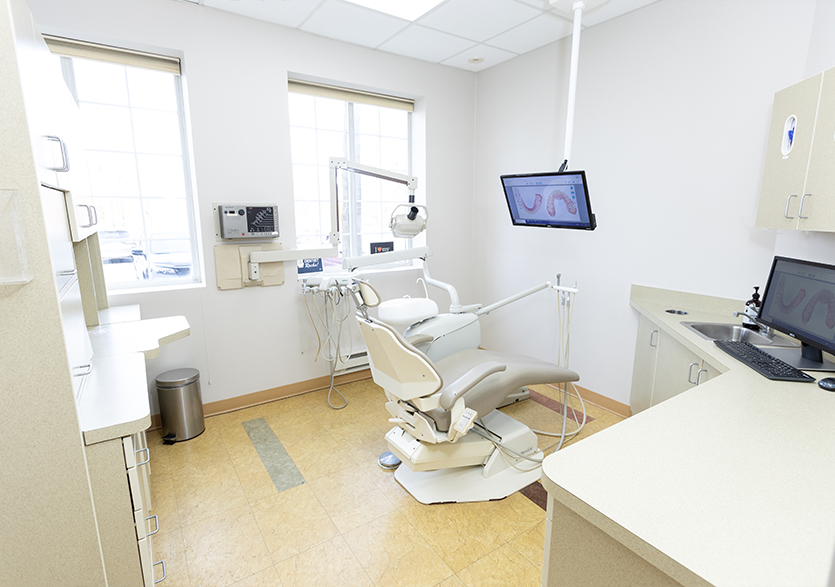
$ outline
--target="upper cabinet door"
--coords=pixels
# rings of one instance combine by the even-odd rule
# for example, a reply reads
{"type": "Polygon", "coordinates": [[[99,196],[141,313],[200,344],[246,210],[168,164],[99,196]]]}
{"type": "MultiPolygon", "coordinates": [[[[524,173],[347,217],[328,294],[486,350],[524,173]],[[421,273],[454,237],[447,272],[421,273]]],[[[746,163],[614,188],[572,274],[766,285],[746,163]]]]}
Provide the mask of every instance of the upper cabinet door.
{"type": "Polygon", "coordinates": [[[814,136],[804,194],[801,197],[802,208],[798,208],[798,228],[805,230],[835,231],[835,67],[822,74],[823,78],[814,136]]]}
{"type": "Polygon", "coordinates": [[[818,104],[823,73],[775,93],[759,206],[756,222],[757,227],[792,229],[798,228],[798,213],[805,186],[806,173],[812,146],[818,104]]]}

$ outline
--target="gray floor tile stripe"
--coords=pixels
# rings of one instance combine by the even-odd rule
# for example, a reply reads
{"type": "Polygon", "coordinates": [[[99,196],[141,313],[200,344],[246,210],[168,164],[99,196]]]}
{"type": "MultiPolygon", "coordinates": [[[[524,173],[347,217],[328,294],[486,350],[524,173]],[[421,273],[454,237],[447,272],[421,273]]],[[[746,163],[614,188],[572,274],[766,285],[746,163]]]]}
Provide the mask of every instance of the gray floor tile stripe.
{"type": "Polygon", "coordinates": [[[279,492],[292,488],[305,483],[304,478],[269,425],[263,417],[243,423],[242,424],[258,453],[275,486],[279,492]]]}

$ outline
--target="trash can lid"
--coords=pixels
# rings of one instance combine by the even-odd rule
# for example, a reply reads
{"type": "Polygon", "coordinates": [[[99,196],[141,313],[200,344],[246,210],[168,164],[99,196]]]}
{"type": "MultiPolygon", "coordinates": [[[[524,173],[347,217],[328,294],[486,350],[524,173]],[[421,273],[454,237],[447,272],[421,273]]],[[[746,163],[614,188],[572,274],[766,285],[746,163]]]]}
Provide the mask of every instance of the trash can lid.
{"type": "Polygon", "coordinates": [[[158,387],[168,388],[179,387],[195,382],[199,377],[199,370],[192,368],[182,368],[165,372],[157,376],[155,381],[158,387]]]}

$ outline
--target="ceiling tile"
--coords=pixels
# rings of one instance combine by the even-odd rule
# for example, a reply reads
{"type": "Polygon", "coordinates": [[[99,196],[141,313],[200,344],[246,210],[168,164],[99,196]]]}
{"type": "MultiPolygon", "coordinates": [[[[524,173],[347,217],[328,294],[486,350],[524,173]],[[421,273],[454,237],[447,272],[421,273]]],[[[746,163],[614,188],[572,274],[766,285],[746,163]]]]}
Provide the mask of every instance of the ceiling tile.
{"type": "Polygon", "coordinates": [[[516,54],[493,47],[483,45],[478,45],[442,62],[443,65],[447,65],[475,72],[483,70],[518,56],[516,54]],[[469,59],[474,57],[480,57],[484,60],[479,63],[470,63],[469,59]]]}
{"type": "Polygon", "coordinates": [[[524,53],[556,41],[572,34],[572,25],[561,18],[546,13],[520,25],[489,40],[487,44],[519,54],[524,53]]]}
{"type": "Polygon", "coordinates": [[[436,63],[440,62],[476,45],[475,42],[417,25],[412,25],[378,47],[381,50],[436,63]]]}
{"type": "Polygon", "coordinates": [[[293,28],[298,27],[311,12],[320,4],[322,0],[300,0],[273,2],[266,2],[262,0],[203,0],[202,5],[238,14],[252,18],[293,28]]]}
{"type": "Polygon", "coordinates": [[[330,38],[344,41],[368,47],[376,47],[410,24],[407,20],[393,17],[362,7],[333,0],[327,0],[300,28],[301,30],[330,38]]]}
{"type": "Polygon", "coordinates": [[[422,25],[477,41],[482,42],[539,15],[541,11],[513,0],[450,0],[417,21],[422,25]]]}
{"type": "Polygon", "coordinates": [[[613,2],[601,5],[598,9],[583,13],[582,23],[584,26],[593,26],[608,20],[649,5],[659,0],[618,0],[617,2],[613,2]]]}

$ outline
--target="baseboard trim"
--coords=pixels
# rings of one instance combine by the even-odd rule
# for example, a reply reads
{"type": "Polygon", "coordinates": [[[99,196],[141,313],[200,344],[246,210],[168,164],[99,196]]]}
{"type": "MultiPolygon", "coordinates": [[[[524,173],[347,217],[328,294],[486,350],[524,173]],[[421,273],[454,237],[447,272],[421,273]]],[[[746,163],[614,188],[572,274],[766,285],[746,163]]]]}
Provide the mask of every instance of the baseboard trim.
{"type": "MultiPolygon", "coordinates": [[[[208,417],[247,408],[285,398],[300,395],[330,387],[330,375],[317,378],[214,402],[203,404],[204,416],[208,417]]],[[[599,407],[626,418],[631,417],[631,410],[629,406],[575,384],[582,395],[584,401],[591,403],[599,407]]],[[[370,368],[339,375],[334,378],[334,383],[338,385],[371,378],[370,368]]],[[[155,430],[161,427],[160,414],[152,414],[150,430],[155,430]]]]}
{"type": "MultiPolygon", "coordinates": [[[[290,397],[328,388],[330,384],[330,375],[295,383],[205,404],[203,406],[204,416],[207,417],[239,410],[290,397]]],[[[364,369],[359,371],[338,375],[334,379],[334,384],[339,385],[371,378],[370,369],[364,369]]],[[[161,419],[159,414],[152,414],[151,419],[150,430],[160,429],[161,425],[161,419]]]]}
{"type": "MultiPolygon", "coordinates": [[[[617,401],[597,393],[578,385],[573,384],[582,395],[583,401],[593,404],[601,408],[620,416],[627,418],[632,415],[630,406],[621,403],[617,401]]],[[[571,393],[572,396],[577,397],[575,393],[571,393]]]]}

